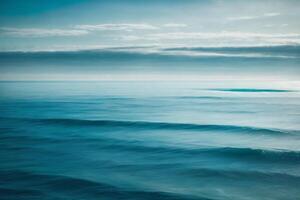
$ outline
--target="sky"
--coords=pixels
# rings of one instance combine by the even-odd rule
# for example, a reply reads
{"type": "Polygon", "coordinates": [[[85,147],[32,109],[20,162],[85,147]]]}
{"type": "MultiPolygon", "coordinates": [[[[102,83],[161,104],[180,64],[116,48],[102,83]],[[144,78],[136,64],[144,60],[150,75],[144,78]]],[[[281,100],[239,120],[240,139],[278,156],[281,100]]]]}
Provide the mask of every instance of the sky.
{"type": "Polygon", "coordinates": [[[1,0],[0,15],[0,50],[46,50],[95,48],[111,46],[129,46],[146,45],[183,46],[187,45],[192,46],[198,45],[204,46],[261,45],[300,44],[300,28],[299,24],[300,12],[300,2],[296,0],[253,0],[249,1],[239,0],[158,0],[145,1],[139,0],[49,0],[1,0]]]}
{"type": "MultiPolygon", "coordinates": [[[[211,71],[211,75],[225,67],[228,73],[235,71],[230,68],[228,63],[232,62],[236,65],[243,65],[250,66],[253,61],[260,62],[256,65],[262,68],[271,58],[278,59],[271,64],[280,70],[281,63],[287,63],[287,78],[298,73],[297,63],[298,64],[300,37],[300,1],[295,0],[161,0],[18,0],[0,0],[0,62],[5,66],[0,69],[3,74],[11,74],[0,79],[5,79],[13,74],[25,77],[24,70],[30,78],[34,74],[47,73],[57,77],[71,70],[77,73],[109,72],[107,65],[118,66],[109,70],[113,75],[116,71],[120,74],[130,71],[135,71],[139,73],[152,73],[161,76],[161,72],[166,70],[164,65],[172,63],[175,72],[179,70],[193,73],[198,66],[202,66],[202,72],[211,71]],[[77,63],[71,60],[82,58],[84,60],[90,59],[91,55],[84,52],[85,56],[69,55],[73,51],[92,51],[97,50],[105,59],[96,59],[100,55],[92,57],[95,62],[81,61],[86,65],[85,70],[77,68],[77,63]],[[232,59],[226,60],[227,64],[216,69],[210,69],[209,65],[219,66],[225,57],[232,59]],[[207,57],[212,58],[218,57],[213,63],[207,61],[207,57]],[[148,65],[162,66],[160,70],[154,69],[148,65]],[[66,71],[57,70],[56,65],[62,66],[66,71]],[[274,46],[279,48],[263,49],[274,46]],[[126,57],[126,62],[119,57],[126,57]],[[249,47],[257,47],[258,49],[249,49],[249,47]],[[111,60],[103,55],[110,56],[111,60]],[[228,47],[236,49],[223,49],[228,47]],[[49,67],[36,67],[41,65],[49,67]],[[132,54],[137,54],[133,59],[132,54]],[[37,55],[43,51],[43,55],[37,55]],[[197,57],[205,57],[204,60],[197,57]],[[59,64],[54,61],[60,60],[59,64]],[[60,59],[56,59],[59,54],[60,59]]],[[[247,69],[245,73],[250,73],[247,69]]]]}

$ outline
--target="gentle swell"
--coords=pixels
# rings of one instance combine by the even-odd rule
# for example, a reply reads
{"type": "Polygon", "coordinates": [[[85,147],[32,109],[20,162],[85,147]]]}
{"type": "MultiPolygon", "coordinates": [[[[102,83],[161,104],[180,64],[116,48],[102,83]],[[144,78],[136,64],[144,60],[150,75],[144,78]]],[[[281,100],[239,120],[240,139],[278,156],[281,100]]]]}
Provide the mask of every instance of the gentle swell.
{"type": "MultiPolygon", "coordinates": [[[[1,198],[6,199],[63,199],[67,197],[70,199],[115,199],[143,199],[148,200],[152,199],[169,200],[177,200],[181,199],[188,200],[213,200],[199,196],[195,197],[174,193],[159,191],[147,191],[136,188],[135,190],[117,187],[109,184],[96,181],[93,181],[82,178],[75,178],[67,176],[46,174],[41,174],[31,173],[24,171],[12,170],[14,171],[4,171],[0,172],[0,185],[1,198]]],[[[277,173],[265,173],[257,171],[224,170],[200,168],[193,168],[189,169],[178,170],[177,174],[194,178],[201,182],[207,180],[214,184],[226,180],[232,184],[240,186],[240,184],[252,182],[257,183],[266,182],[271,184],[281,182],[283,182],[287,185],[298,185],[300,182],[300,177],[277,173]],[[236,182],[232,182],[233,179],[236,182]]]]}
{"type": "MultiPolygon", "coordinates": [[[[127,143],[123,143],[117,140],[108,140],[101,142],[101,148],[110,150],[123,151],[138,153],[157,154],[169,156],[173,154],[179,157],[190,157],[200,156],[210,158],[233,158],[239,160],[251,161],[260,162],[271,163],[279,163],[300,164],[300,151],[294,151],[263,149],[246,148],[220,147],[199,148],[195,149],[160,146],[153,146],[139,145],[127,143]]],[[[99,148],[99,140],[94,141],[99,148]]]]}
{"type": "Polygon", "coordinates": [[[195,168],[190,170],[181,172],[185,175],[187,175],[198,178],[204,178],[213,177],[218,180],[219,179],[225,179],[229,180],[231,179],[241,181],[241,176],[244,181],[246,180],[246,182],[251,181],[256,182],[254,183],[261,182],[264,180],[270,182],[276,182],[281,181],[291,185],[296,184],[296,185],[300,183],[300,177],[281,173],[269,173],[257,171],[250,171],[252,170],[247,171],[237,170],[225,170],[215,169],[197,168],[195,168]]]}
{"type": "Polygon", "coordinates": [[[0,136],[4,149],[7,145],[4,144],[10,144],[22,141],[22,143],[29,144],[29,146],[21,147],[9,147],[10,150],[28,150],[37,143],[46,144],[58,144],[62,145],[75,144],[86,145],[98,151],[102,151],[103,150],[113,152],[125,152],[132,154],[158,155],[167,157],[174,156],[177,158],[185,157],[184,158],[198,157],[230,159],[249,161],[259,163],[274,163],[289,164],[293,165],[300,164],[300,151],[285,150],[279,149],[269,149],[249,148],[245,147],[241,148],[237,147],[208,147],[188,148],[162,145],[158,146],[146,145],[142,144],[140,145],[135,142],[126,141],[118,139],[106,138],[82,138],[64,137],[61,139],[57,139],[44,137],[22,136],[0,136]]]}
{"type": "Polygon", "coordinates": [[[28,118],[0,118],[0,120],[4,122],[4,121],[14,123],[15,121],[24,123],[29,122],[39,124],[47,124],[67,126],[81,126],[116,128],[138,129],[147,130],[170,130],[177,131],[175,130],[184,131],[182,130],[191,131],[199,131],[197,132],[206,131],[237,133],[260,134],[267,134],[280,136],[297,136],[300,132],[300,131],[296,130],[276,129],[255,127],[247,126],[223,125],[215,124],[203,124],[181,123],[155,122],[147,121],[142,121],[102,120],[95,120],[75,119],[53,118],[38,119],[28,118]]]}
{"type": "Polygon", "coordinates": [[[92,120],[70,119],[38,119],[34,121],[37,121],[41,123],[46,123],[62,125],[69,126],[88,126],[109,127],[122,128],[141,129],[145,129],[150,130],[154,129],[163,130],[182,130],[205,131],[218,131],[227,132],[246,133],[250,133],[280,135],[293,135],[299,132],[294,130],[284,130],[274,129],[260,128],[244,126],[222,125],[210,125],[179,123],[154,122],[142,121],[128,121],[106,120],[92,120]]]}
{"type": "Polygon", "coordinates": [[[38,174],[15,170],[13,171],[0,171],[0,183],[6,187],[0,185],[0,194],[3,199],[23,199],[27,198],[38,199],[47,199],[50,197],[54,199],[64,199],[68,196],[68,199],[124,199],[143,199],[150,200],[154,199],[169,200],[178,200],[182,199],[189,200],[213,200],[211,199],[188,196],[179,194],[156,191],[147,191],[135,189],[135,190],[124,189],[104,183],[92,181],[80,178],[74,178],[67,176],[43,174],[38,174]],[[51,196],[51,194],[55,194],[55,196],[51,196]]]}

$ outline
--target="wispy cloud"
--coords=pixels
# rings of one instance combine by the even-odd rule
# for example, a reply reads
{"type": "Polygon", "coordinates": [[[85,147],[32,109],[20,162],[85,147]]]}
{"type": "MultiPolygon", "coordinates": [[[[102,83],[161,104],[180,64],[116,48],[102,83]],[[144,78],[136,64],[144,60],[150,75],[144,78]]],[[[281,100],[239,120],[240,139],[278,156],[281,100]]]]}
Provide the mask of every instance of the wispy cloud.
{"type": "Polygon", "coordinates": [[[260,19],[263,18],[273,17],[281,15],[281,13],[273,12],[271,13],[265,13],[261,15],[245,16],[240,16],[228,17],[227,20],[232,21],[248,20],[260,19]]]}
{"type": "Polygon", "coordinates": [[[240,32],[228,32],[224,31],[222,32],[209,33],[205,32],[177,32],[159,33],[149,34],[141,36],[123,35],[122,38],[124,40],[151,40],[156,41],[179,40],[193,40],[206,41],[210,40],[213,42],[218,42],[216,41],[225,42],[241,41],[246,42],[262,42],[286,44],[287,43],[300,43],[300,34],[296,33],[282,34],[272,34],[262,33],[240,32]]]}
{"type": "Polygon", "coordinates": [[[158,27],[148,24],[99,24],[97,25],[77,25],[71,28],[52,29],[40,28],[26,28],[4,27],[0,27],[0,34],[3,34],[11,36],[20,37],[42,37],[65,36],[79,36],[86,35],[94,31],[123,31],[146,30],[152,30],[159,29],[158,27]]]}
{"type": "Polygon", "coordinates": [[[261,17],[259,16],[238,16],[236,17],[229,17],[226,19],[232,21],[247,20],[251,20],[256,19],[261,17]]]}
{"type": "MultiPolygon", "coordinates": [[[[176,39],[218,39],[235,38],[239,39],[256,38],[283,38],[300,37],[300,34],[295,33],[283,34],[271,34],[261,33],[241,32],[231,32],[224,31],[220,32],[173,32],[161,33],[147,34],[145,38],[150,40],[165,39],[173,40],[176,39]]],[[[137,38],[143,38],[141,37],[134,37],[137,38]]]]}
{"type": "Polygon", "coordinates": [[[285,27],[289,25],[287,24],[268,24],[263,27],[269,28],[278,27],[285,27]]]}
{"type": "Polygon", "coordinates": [[[12,36],[25,37],[42,37],[61,36],[79,36],[88,34],[89,32],[85,30],[65,29],[51,29],[31,28],[18,28],[2,27],[4,28],[0,28],[0,33],[12,36]]]}
{"type": "Polygon", "coordinates": [[[167,24],[162,25],[165,27],[176,28],[188,27],[187,26],[187,24],[172,23],[169,23],[167,24]]]}
{"type": "Polygon", "coordinates": [[[274,12],[272,13],[265,13],[264,16],[268,17],[272,17],[281,15],[281,13],[274,12]]]}
{"type": "Polygon", "coordinates": [[[142,30],[153,30],[158,29],[158,27],[148,24],[98,24],[96,25],[76,25],[74,28],[82,30],[91,31],[114,31],[121,30],[125,31],[142,30]]]}

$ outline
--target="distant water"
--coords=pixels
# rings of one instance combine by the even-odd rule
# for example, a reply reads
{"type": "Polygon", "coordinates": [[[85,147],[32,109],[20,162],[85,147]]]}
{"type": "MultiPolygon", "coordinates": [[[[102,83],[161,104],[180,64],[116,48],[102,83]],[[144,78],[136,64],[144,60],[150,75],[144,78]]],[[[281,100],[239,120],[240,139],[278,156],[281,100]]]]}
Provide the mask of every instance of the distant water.
{"type": "Polygon", "coordinates": [[[88,200],[99,199],[154,200],[158,199],[253,200],[294,200],[300,198],[300,99],[299,84],[291,82],[279,83],[229,82],[220,82],[4,82],[0,83],[0,198],[7,200],[61,199],[88,200]]]}

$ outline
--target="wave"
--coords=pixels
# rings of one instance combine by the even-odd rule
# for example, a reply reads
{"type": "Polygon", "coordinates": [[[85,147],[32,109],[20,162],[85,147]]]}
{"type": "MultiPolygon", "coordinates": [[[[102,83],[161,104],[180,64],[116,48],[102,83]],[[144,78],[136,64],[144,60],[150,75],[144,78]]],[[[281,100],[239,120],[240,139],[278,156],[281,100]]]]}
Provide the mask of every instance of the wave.
{"type": "Polygon", "coordinates": [[[159,122],[145,121],[106,120],[94,120],[82,119],[60,118],[45,118],[41,119],[37,118],[0,118],[3,123],[5,121],[13,123],[16,121],[24,123],[25,122],[29,122],[43,124],[53,124],[67,126],[89,126],[93,127],[126,128],[131,129],[154,130],[166,130],[181,131],[188,130],[186,131],[211,132],[226,132],[230,133],[261,134],[267,134],[281,136],[297,136],[300,132],[297,130],[277,129],[267,128],[263,128],[248,126],[229,125],[209,124],[180,123],[159,122]]]}
{"type": "Polygon", "coordinates": [[[49,119],[33,119],[33,121],[42,123],[55,124],[69,126],[90,126],[107,127],[124,128],[139,129],[154,130],[152,129],[161,130],[182,130],[205,131],[217,131],[224,132],[241,133],[262,134],[281,135],[285,136],[290,135],[294,135],[299,131],[291,130],[286,130],[274,129],[251,127],[246,126],[224,125],[200,124],[176,123],[159,122],[139,121],[129,121],[107,120],[92,120],[74,119],[53,118],[49,119]]]}
{"type": "Polygon", "coordinates": [[[219,169],[199,168],[193,168],[195,169],[184,170],[183,169],[182,174],[191,176],[197,178],[210,178],[212,177],[216,179],[215,181],[219,181],[217,179],[225,180],[223,179],[230,180],[228,179],[237,180],[236,184],[240,184],[239,183],[244,181],[248,182],[249,181],[257,183],[261,183],[264,179],[264,181],[268,181],[270,183],[276,183],[279,181],[284,182],[289,185],[296,185],[300,183],[300,177],[298,176],[281,173],[266,172],[256,171],[246,170],[248,171],[240,170],[225,170],[219,169]]]}
{"type": "Polygon", "coordinates": [[[235,158],[241,160],[245,160],[249,161],[250,160],[258,162],[264,162],[268,163],[272,162],[281,163],[287,163],[294,164],[299,163],[300,165],[300,152],[298,151],[275,150],[258,149],[250,148],[237,148],[225,147],[223,148],[219,148],[205,149],[194,152],[197,153],[201,153],[210,155],[235,158]]]}
{"type": "Polygon", "coordinates": [[[198,156],[210,158],[220,158],[224,159],[227,158],[239,160],[243,160],[255,162],[268,163],[282,163],[295,165],[296,164],[300,164],[300,151],[292,151],[276,149],[261,149],[251,148],[243,147],[245,148],[231,147],[209,147],[191,148],[187,148],[167,146],[159,146],[137,145],[136,143],[124,142],[114,139],[106,139],[102,141],[100,146],[98,139],[88,139],[87,143],[88,142],[94,142],[97,144],[96,147],[113,151],[132,152],[137,153],[154,154],[158,154],[162,156],[166,155],[168,157],[173,155],[179,158],[183,156],[187,157],[191,156],[192,157],[198,156]]]}
{"type": "MultiPolygon", "coordinates": [[[[96,180],[91,180],[81,177],[74,177],[66,175],[54,174],[43,174],[18,170],[12,170],[8,171],[0,171],[0,187],[1,197],[4,199],[65,199],[66,196],[71,199],[126,199],[141,199],[150,200],[154,199],[167,200],[213,200],[213,199],[205,197],[200,192],[199,196],[186,195],[179,192],[177,193],[165,192],[158,188],[157,190],[141,187],[132,187],[125,188],[106,183],[96,180]]],[[[286,188],[292,188],[291,193],[295,193],[295,188],[300,182],[300,177],[296,176],[279,173],[273,173],[256,171],[230,170],[203,168],[186,168],[177,170],[175,174],[185,178],[192,178],[204,186],[212,184],[217,187],[226,188],[226,182],[230,182],[232,188],[241,187],[241,188],[248,187],[242,183],[250,183],[252,182],[258,185],[268,183],[269,186],[274,187],[280,186],[286,188]]],[[[118,185],[117,180],[114,184],[118,185]]]]}
{"type": "Polygon", "coordinates": [[[21,136],[5,136],[0,136],[4,148],[15,151],[30,150],[28,149],[35,150],[33,145],[38,144],[48,145],[51,144],[61,145],[76,144],[84,145],[96,151],[119,152],[126,152],[132,154],[158,155],[162,157],[170,158],[171,157],[176,159],[181,157],[190,158],[196,157],[218,159],[234,159],[238,161],[243,161],[259,163],[264,163],[271,164],[269,163],[291,164],[291,165],[300,164],[300,151],[277,149],[267,149],[244,147],[230,147],[200,146],[196,148],[188,148],[184,147],[160,145],[137,144],[135,141],[128,141],[114,138],[90,137],[77,138],[71,137],[65,137],[59,138],[51,137],[21,136]],[[19,147],[4,144],[12,144],[21,142],[24,144],[28,145],[19,147]]]}
{"type": "Polygon", "coordinates": [[[206,198],[196,197],[166,192],[142,190],[138,188],[131,189],[127,189],[96,181],[93,181],[81,178],[75,178],[61,175],[39,174],[16,170],[9,171],[0,171],[0,183],[4,183],[5,187],[0,186],[1,197],[5,199],[18,199],[22,196],[22,199],[39,198],[47,199],[51,196],[54,199],[63,199],[67,196],[72,199],[143,199],[150,200],[154,199],[171,200],[177,200],[181,199],[192,200],[213,200],[206,198]]]}

